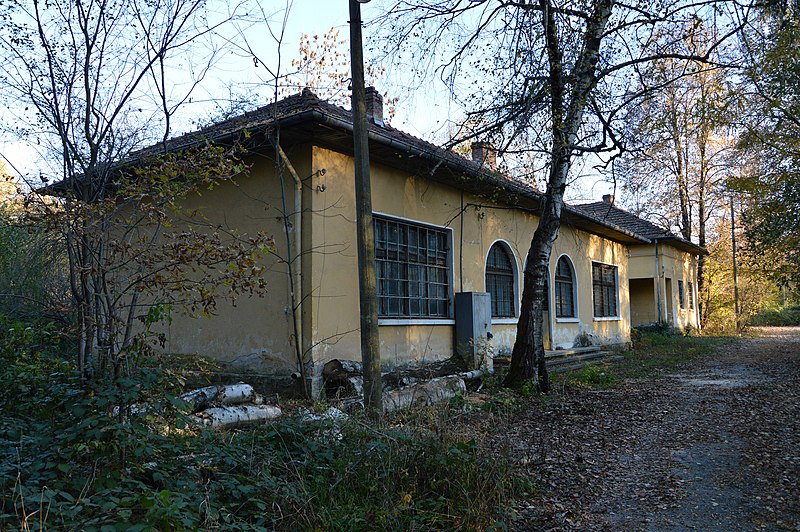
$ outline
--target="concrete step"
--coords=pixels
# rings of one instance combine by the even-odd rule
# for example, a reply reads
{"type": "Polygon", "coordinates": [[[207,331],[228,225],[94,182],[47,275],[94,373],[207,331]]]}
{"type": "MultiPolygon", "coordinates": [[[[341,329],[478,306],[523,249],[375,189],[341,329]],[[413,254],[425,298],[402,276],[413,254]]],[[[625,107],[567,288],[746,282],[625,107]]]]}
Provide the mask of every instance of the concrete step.
{"type": "Polygon", "coordinates": [[[605,353],[604,356],[598,358],[588,359],[580,361],[568,361],[570,362],[554,365],[548,364],[548,370],[554,373],[560,373],[578,370],[589,365],[601,363],[612,363],[620,360],[624,358],[624,356],[605,353]]]}
{"type": "Polygon", "coordinates": [[[546,359],[555,359],[575,356],[578,355],[601,352],[601,346],[589,346],[587,347],[581,347],[556,350],[549,350],[545,352],[546,359]]]}
{"type": "Polygon", "coordinates": [[[572,364],[582,362],[594,361],[605,357],[609,355],[609,352],[601,351],[592,352],[561,357],[551,358],[546,358],[547,367],[553,367],[568,364],[572,364]]]}
{"type": "MultiPolygon", "coordinates": [[[[614,357],[609,352],[600,350],[600,347],[594,346],[586,348],[576,348],[567,350],[551,351],[546,352],[546,363],[549,368],[560,368],[561,366],[576,367],[580,367],[588,363],[599,362],[614,357]]],[[[508,366],[510,363],[510,357],[496,357],[494,360],[495,367],[508,366]]]]}

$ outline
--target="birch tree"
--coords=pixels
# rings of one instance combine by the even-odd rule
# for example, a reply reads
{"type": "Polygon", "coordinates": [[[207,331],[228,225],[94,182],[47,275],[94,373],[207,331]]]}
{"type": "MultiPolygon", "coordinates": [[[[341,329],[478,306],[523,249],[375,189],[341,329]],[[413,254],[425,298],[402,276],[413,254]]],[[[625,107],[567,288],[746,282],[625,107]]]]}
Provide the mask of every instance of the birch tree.
{"type": "Polygon", "coordinates": [[[742,19],[722,16],[729,3],[691,3],[672,0],[626,4],[608,0],[558,1],[402,1],[391,4],[383,26],[390,50],[398,61],[411,65],[412,76],[421,77],[432,71],[449,89],[452,97],[467,110],[467,118],[479,117],[489,125],[472,136],[491,135],[500,141],[499,152],[520,145],[543,161],[547,177],[538,224],[527,253],[520,318],[506,385],[515,386],[535,377],[544,393],[549,387],[544,355],[542,313],[550,255],[559,232],[565,192],[576,158],[590,154],[609,155],[619,151],[618,131],[623,112],[639,102],[647,91],[630,90],[636,67],[662,58],[709,64],[713,52],[737,32],[742,19]],[[680,41],[689,20],[714,16],[730,21],[720,30],[720,38],[698,43],[686,51],[674,52],[654,37],[667,34],[680,41]]]}

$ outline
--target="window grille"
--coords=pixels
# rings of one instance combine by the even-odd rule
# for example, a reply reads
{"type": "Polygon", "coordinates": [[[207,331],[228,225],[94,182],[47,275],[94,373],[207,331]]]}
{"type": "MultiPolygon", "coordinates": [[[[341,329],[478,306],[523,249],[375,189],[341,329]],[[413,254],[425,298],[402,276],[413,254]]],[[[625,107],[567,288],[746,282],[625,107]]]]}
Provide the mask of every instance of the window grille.
{"type": "Polygon", "coordinates": [[[595,317],[614,317],[618,316],[617,305],[617,267],[609,265],[593,262],[592,265],[593,289],[593,304],[595,317]]]}
{"type": "Polygon", "coordinates": [[[684,309],[685,307],[685,300],[684,293],[685,295],[684,285],[684,281],[682,280],[678,280],[678,293],[679,305],[680,309],[684,309]]]}
{"type": "Polygon", "coordinates": [[[574,272],[569,260],[564,255],[558,259],[555,277],[555,297],[556,317],[563,318],[571,318],[575,317],[574,293],[574,272]]]}
{"type": "Polygon", "coordinates": [[[491,248],[487,258],[485,278],[486,290],[491,296],[491,307],[492,317],[515,317],[516,301],[514,290],[514,271],[510,255],[501,243],[496,243],[491,248]]]}
{"type": "Polygon", "coordinates": [[[445,318],[449,317],[450,278],[448,266],[449,238],[448,231],[419,224],[374,215],[374,224],[377,280],[378,315],[384,318],[445,318]]]}

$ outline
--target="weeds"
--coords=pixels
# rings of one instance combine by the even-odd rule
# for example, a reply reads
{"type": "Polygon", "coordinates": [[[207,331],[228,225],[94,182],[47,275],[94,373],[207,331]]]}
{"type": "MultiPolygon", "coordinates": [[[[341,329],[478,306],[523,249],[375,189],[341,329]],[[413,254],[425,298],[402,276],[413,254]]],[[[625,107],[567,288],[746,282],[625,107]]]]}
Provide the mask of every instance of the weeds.
{"type": "Polygon", "coordinates": [[[625,358],[617,367],[617,373],[620,378],[644,378],[675,369],[680,365],[691,362],[701,356],[709,354],[721,345],[732,340],[725,337],[697,336],[685,336],[677,332],[655,332],[639,331],[634,340],[633,349],[623,353],[625,358]]]}
{"type": "Polygon", "coordinates": [[[337,422],[340,437],[333,437],[329,421],[313,422],[287,420],[250,429],[221,432],[194,426],[183,416],[183,403],[170,394],[166,381],[175,382],[175,374],[156,368],[90,391],[80,387],[68,352],[73,348],[46,325],[9,324],[0,318],[0,400],[4,415],[0,427],[0,529],[183,529],[216,528],[236,530],[261,529],[483,529],[507,523],[513,498],[523,496],[530,485],[514,475],[512,465],[483,444],[467,422],[458,421],[468,408],[463,401],[428,409],[409,410],[390,418],[387,427],[375,429],[357,417],[337,422]],[[124,406],[145,403],[155,406],[142,413],[124,406]]]}
{"type": "Polygon", "coordinates": [[[636,329],[632,331],[633,347],[622,353],[623,359],[617,362],[587,365],[578,370],[555,376],[555,383],[567,387],[601,389],[615,388],[626,379],[648,378],[658,374],[670,371],[699,357],[710,353],[718,347],[732,339],[725,337],[713,337],[695,336],[671,327],[657,326],[645,329],[636,329]]]}
{"type": "Polygon", "coordinates": [[[605,389],[614,387],[618,384],[619,378],[615,373],[616,368],[609,364],[594,364],[583,367],[576,371],[569,373],[566,377],[566,384],[572,386],[580,388],[605,389]]]}

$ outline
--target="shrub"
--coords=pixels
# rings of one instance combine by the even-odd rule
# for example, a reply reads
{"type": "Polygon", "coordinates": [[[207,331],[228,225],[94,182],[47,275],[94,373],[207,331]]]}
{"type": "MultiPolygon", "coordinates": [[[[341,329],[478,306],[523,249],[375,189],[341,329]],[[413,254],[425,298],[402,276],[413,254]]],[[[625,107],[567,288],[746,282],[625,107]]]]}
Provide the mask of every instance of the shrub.
{"type": "Polygon", "coordinates": [[[800,305],[790,305],[773,309],[769,309],[763,310],[750,318],[749,324],[755,326],[800,326],[800,305]]]}
{"type": "Polygon", "coordinates": [[[183,402],[169,393],[177,377],[163,369],[138,370],[103,387],[81,388],[69,352],[75,347],[51,325],[31,326],[1,322],[0,353],[3,420],[0,424],[0,529],[18,528],[101,529],[294,529],[485,529],[510,518],[509,502],[530,487],[516,478],[509,463],[481,447],[470,435],[451,431],[452,417],[446,406],[402,413],[394,418],[392,428],[380,432],[353,418],[332,432],[331,422],[303,422],[292,419],[242,430],[218,431],[196,426],[183,415],[183,402]],[[149,405],[145,410],[131,405],[149,405]]]}

